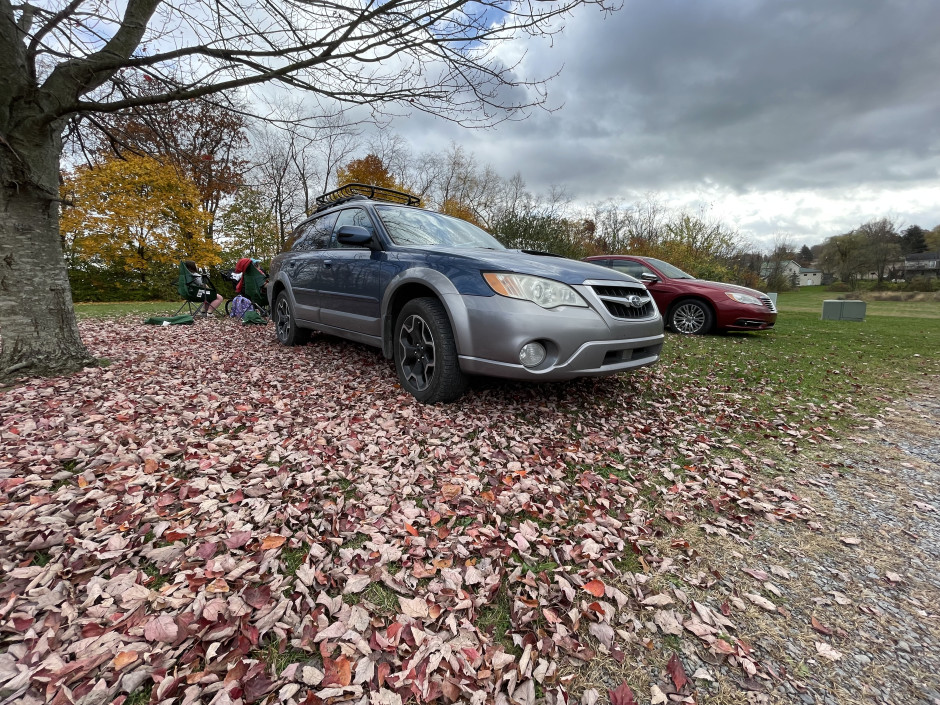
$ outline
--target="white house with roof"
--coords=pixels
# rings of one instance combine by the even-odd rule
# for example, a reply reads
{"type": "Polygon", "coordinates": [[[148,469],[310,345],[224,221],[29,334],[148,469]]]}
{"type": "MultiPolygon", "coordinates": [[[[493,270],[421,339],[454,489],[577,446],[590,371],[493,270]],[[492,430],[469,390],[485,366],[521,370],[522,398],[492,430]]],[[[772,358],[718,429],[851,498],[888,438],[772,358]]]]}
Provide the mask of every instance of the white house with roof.
{"type": "Polygon", "coordinates": [[[776,262],[772,261],[764,262],[761,266],[760,274],[761,278],[766,279],[776,273],[780,274],[795,286],[809,286],[822,284],[823,272],[815,268],[801,267],[798,262],[790,260],[776,262]]]}

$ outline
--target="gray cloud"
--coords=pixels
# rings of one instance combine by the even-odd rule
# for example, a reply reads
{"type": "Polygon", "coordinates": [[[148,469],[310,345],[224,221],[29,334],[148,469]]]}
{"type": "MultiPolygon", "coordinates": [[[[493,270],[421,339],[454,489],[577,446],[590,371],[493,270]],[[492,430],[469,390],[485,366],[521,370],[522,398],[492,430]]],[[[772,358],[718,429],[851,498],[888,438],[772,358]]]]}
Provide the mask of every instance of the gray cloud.
{"type": "MultiPolygon", "coordinates": [[[[606,19],[588,10],[577,15],[550,48],[545,42],[531,45],[521,70],[527,75],[550,73],[563,65],[562,75],[550,84],[550,101],[564,106],[554,113],[537,112],[524,122],[503,124],[493,131],[460,131],[422,117],[394,125],[420,150],[456,140],[506,176],[519,171],[536,191],[558,183],[579,199],[590,200],[648,192],[687,193],[716,186],[724,198],[766,192],[779,199],[793,193],[822,190],[828,204],[776,221],[770,216],[750,220],[756,237],[800,223],[804,231],[838,227],[839,219],[860,216],[853,190],[868,187],[888,194],[940,183],[940,45],[934,33],[940,25],[940,4],[933,0],[708,0],[629,0],[622,10],[606,19]],[[842,215],[838,211],[842,190],[848,199],[842,215]]],[[[920,206],[904,199],[909,212],[901,217],[931,227],[940,221],[940,201],[920,206]]]]}

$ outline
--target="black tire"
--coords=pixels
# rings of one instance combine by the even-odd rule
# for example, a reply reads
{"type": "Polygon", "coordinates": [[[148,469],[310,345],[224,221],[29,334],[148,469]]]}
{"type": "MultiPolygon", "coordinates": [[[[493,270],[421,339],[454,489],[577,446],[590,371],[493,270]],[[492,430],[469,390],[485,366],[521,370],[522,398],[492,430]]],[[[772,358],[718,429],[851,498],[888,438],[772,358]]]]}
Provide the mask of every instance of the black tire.
{"type": "Polygon", "coordinates": [[[274,308],[274,315],[275,333],[278,340],[284,346],[304,345],[309,341],[311,330],[298,327],[295,319],[289,297],[286,292],[281,291],[278,295],[274,308]]]}
{"type": "Polygon", "coordinates": [[[444,307],[437,299],[426,297],[412,300],[405,304],[398,316],[393,329],[394,362],[401,386],[419,401],[426,403],[450,402],[460,397],[466,391],[468,380],[459,367],[454,335],[444,307]]]}
{"type": "Polygon", "coordinates": [[[709,306],[700,300],[694,299],[685,299],[674,304],[670,311],[668,323],[674,332],[685,335],[703,335],[710,331],[714,323],[714,316],[709,306]]]}

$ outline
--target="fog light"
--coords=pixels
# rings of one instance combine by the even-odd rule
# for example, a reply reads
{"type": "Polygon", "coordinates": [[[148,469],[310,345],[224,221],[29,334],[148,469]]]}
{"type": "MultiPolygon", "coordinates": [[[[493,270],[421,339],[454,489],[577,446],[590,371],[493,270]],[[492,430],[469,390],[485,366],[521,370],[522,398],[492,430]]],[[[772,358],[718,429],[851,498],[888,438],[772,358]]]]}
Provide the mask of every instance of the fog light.
{"type": "Polygon", "coordinates": [[[522,347],[519,355],[519,359],[522,365],[527,368],[532,368],[536,367],[542,363],[546,356],[546,349],[541,343],[535,342],[531,342],[522,347]]]}

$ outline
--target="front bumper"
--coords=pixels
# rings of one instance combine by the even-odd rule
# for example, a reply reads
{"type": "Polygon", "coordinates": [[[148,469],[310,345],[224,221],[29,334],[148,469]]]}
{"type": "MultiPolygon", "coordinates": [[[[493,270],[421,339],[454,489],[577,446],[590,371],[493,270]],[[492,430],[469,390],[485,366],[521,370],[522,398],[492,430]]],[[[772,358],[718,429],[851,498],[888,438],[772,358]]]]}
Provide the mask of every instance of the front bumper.
{"type": "Polygon", "coordinates": [[[764,330],[774,327],[778,314],[756,306],[748,306],[740,305],[738,306],[730,307],[718,312],[717,327],[726,330],[764,330]]]}
{"type": "Polygon", "coordinates": [[[775,324],[776,315],[774,315],[771,320],[763,320],[753,317],[744,317],[736,319],[734,322],[726,326],[726,330],[766,330],[772,328],[775,324]]]}
{"type": "Polygon", "coordinates": [[[625,320],[612,317],[590,287],[575,287],[589,304],[588,308],[568,307],[546,310],[531,302],[504,297],[459,296],[467,318],[455,328],[461,369],[467,373],[526,380],[563,380],[586,376],[604,376],[652,364],[658,361],[664,338],[662,318],[653,305],[652,315],[640,320],[625,320]],[[527,368],[519,364],[519,352],[524,345],[534,341],[542,342],[549,354],[539,367],[527,368]]]}
{"type": "Polygon", "coordinates": [[[719,329],[740,331],[747,330],[764,330],[774,327],[778,314],[775,306],[767,296],[761,295],[763,305],[759,306],[735,302],[729,299],[725,301],[719,301],[717,307],[717,317],[716,324],[719,329]]]}

